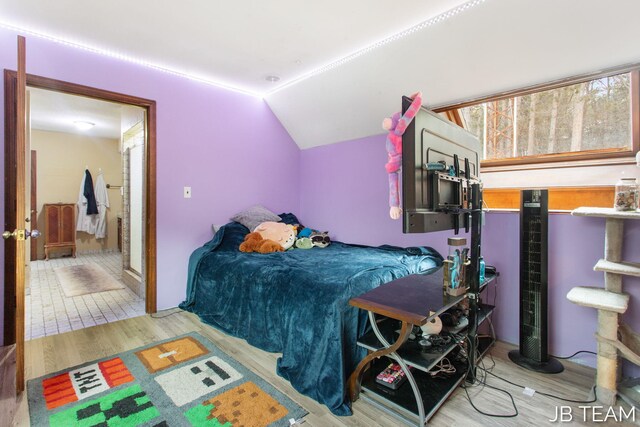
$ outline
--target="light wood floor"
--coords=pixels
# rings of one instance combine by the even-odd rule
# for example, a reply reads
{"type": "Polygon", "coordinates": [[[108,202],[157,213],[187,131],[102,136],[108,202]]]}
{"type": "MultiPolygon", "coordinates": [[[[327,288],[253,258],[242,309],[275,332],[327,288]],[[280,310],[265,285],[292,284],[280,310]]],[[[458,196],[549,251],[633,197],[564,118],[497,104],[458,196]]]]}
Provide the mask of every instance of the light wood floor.
{"type": "MultiPolygon", "coordinates": [[[[354,415],[350,417],[337,417],[332,415],[326,407],[298,393],[284,380],[275,373],[277,354],[264,352],[249,345],[244,341],[227,335],[200,322],[198,318],[190,313],[181,312],[164,318],[139,317],[33,340],[26,343],[26,378],[30,379],[96,359],[112,355],[160,340],[195,331],[207,337],[224,351],[255,372],[309,411],[304,426],[313,427],[340,426],[398,426],[400,422],[360,399],[353,405],[354,415]]],[[[513,394],[520,414],[517,418],[491,418],[477,413],[470,405],[463,390],[459,388],[432,419],[430,425],[437,426],[516,426],[553,424],[547,421],[555,417],[556,406],[564,403],[537,394],[530,398],[523,395],[522,390],[489,376],[487,382],[491,385],[505,389],[513,394]]],[[[514,382],[539,390],[579,400],[586,400],[593,382],[594,373],[592,369],[571,363],[565,363],[566,370],[562,374],[550,376],[530,373],[507,361],[506,352],[513,348],[499,343],[492,351],[496,364],[493,372],[514,382]]],[[[505,394],[487,388],[473,387],[469,391],[474,403],[485,412],[508,413],[512,411],[510,401],[505,394]]],[[[16,426],[29,426],[26,398],[23,393],[15,422],[16,426]]],[[[581,414],[578,410],[578,404],[572,404],[574,415],[581,414]]],[[[577,422],[575,417],[573,425],[591,424],[577,422]]],[[[485,363],[491,366],[491,360],[487,358],[485,363]]],[[[610,425],[625,425],[611,421],[610,425]]]]}

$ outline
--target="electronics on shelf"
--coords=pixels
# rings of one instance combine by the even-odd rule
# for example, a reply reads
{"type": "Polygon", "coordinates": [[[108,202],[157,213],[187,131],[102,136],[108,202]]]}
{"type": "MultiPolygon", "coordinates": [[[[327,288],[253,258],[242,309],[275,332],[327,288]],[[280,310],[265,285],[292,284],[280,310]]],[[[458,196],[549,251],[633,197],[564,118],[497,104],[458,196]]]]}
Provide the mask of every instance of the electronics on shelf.
{"type": "Polygon", "coordinates": [[[395,390],[399,388],[407,379],[406,375],[398,363],[392,362],[381,372],[376,376],[376,383],[388,388],[395,390]]]}

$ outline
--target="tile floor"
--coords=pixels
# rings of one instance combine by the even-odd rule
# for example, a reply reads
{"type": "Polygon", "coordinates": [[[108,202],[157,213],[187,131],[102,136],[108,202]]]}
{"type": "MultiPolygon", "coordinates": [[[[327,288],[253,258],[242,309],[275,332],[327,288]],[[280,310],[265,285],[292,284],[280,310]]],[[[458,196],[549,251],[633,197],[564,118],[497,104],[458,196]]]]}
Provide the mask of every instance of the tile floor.
{"type": "Polygon", "coordinates": [[[100,252],[89,254],[78,254],[77,258],[56,258],[49,261],[31,261],[30,285],[25,298],[26,311],[25,316],[25,339],[28,340],[124,319],[144,315],[144,300],[140,298],[128,288],[70,297],[65,296],[54,272],[56,267],[84,264],[94,261],[121,282],[122,256],[120,252],[100,252]]]}

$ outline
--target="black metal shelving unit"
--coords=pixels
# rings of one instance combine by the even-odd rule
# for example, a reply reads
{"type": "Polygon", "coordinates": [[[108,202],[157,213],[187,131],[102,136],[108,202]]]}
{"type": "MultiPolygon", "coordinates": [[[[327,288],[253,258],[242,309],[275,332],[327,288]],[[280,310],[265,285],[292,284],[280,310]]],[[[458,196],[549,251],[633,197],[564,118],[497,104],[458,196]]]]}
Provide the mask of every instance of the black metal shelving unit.
{"type": "MultiPolygon", "coordinates": [[[[385,369],[390,360],[383,357],[372,363],[371,367],[363,376],[362,382],[363,398],[409,424],[419,424],[419,416],[415,397],[407,382],[395,391],[379,384],[375,380],[377,373],[385,369]]],[[[425,410],[426,420],[428,421],[455,390],[465,379],[468,369],[468,364],[456,361],[451,362],[456,367],[457,372],[449,377],[435,379],[425,372],[414,370],[413,374],[418,385],[425,410]]],[[[480,337],[478,346],[479,357],[483,357],[489,349],[493,343],[493,339],[486,337],[480,337]]]]}
{"type": "MultiPolygon", "coordinates": [[[[466,325],[453,333],[462,336],[461,340],[454,340],[447,345],[425,351],[421,349],[415,340],[409,340],[396,352],[411,369],[421,394],[425,415],[425,420],[429,420],[459,385],[463,382],[474,365],[470,368],[467,360],[463,361],[453,357],[449,360],[456,368],[456,373],[444,378],[434,378],[429,372],[444,358],[452,355],[468,334],[470,325],[466,325]]],[[[362,398],[409,424],[419,424],[419,416],[415,396],[408,382],[404,382],[396,391],[375,382],[376,375],[387,367],[394,360],[385,356],[373,362],[362,378],[362,398]]],[[[387,341],[392,342],[397,339],[400,322],[391,318],[380,317],[377,322],[379,331],[387,341]]],[[[385,348],[373,331],[369,331],[357,341],[358,345],[372,352],[385,348]]],[[[478,358],[482,358],[494,343],[493,338],[482,336],[472,340],[478,344],[475,351],[478,358]]],[[[477,309],[477,326],[482,325],[494,311],[495,306],[479,302],[477,309]]],[[[446,300],[446,307],[433,313],[432,318],[463,301],[468,295],[463,295],[446,300]]],[[[488,275],[479,288],[480,293],[492,282],[497,279],[497,275],[488,275]]]]}
{"type": "MultiPolygon", "coordinates": [[[[408,365],[426,372],[430,370],[459,344],[459,341],[453,340],[450,344],[426,351],[421,349],[415,340],[410,340],[403,345],[397,352],[405,361],[408,365]]],[[[400,328],[400,322],[386,318],[378,321],[378,326],[381,332],[388,341],[395,341],[397,332],[400,328]]],[[[357,342],[358,345],[365,348],[370,351],[382,350],[383,346],[375,335],[373,331],[371,331],[361,337],[357,342]]],[[[489,317],[495,308],[494,306],[490,305],[481,304],[479,308],[478,321],[480,326],[489,317]]],[[[449,333],[460,334],[464,334],[467,325],[458,330],[448,331],[449,333]]]]}

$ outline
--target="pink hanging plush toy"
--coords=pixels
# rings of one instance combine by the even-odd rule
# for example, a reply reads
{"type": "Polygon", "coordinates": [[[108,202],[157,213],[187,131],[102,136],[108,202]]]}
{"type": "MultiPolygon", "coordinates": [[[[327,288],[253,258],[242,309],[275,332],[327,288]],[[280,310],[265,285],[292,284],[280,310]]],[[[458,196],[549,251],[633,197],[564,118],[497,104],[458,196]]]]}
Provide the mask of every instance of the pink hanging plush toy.
{"type": "Polygon", "coordinates": [[[402,161],[402,135],[417,113],[422,103],[422,93],[418,92],[409,97],[414,100],[403,116],[398,112],[384,119],[382,125],[384,129],[389,131],[386,141],[386,148],[388,155],[388,161],[385,166],[389,176],[389,195],[390,217],[395,220],[399,219],[402,212],[399,201],[399,187],[398,176],[402,161]]]}

